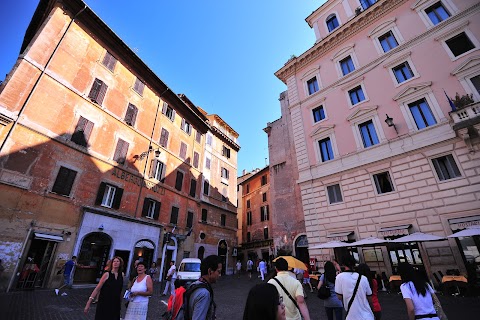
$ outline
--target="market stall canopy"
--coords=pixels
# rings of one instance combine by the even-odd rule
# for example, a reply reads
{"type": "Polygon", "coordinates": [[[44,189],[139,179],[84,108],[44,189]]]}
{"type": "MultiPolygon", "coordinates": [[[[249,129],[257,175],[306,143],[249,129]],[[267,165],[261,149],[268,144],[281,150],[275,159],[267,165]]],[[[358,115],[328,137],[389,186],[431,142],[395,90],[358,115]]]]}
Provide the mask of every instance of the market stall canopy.
{"type": "Polygon", "coordinates": [[[416,242],[437,241],[446,240],[446,238],[445,237],[441,237],[434,235],[420,232],[416,232],[406,236],[404,236],[394,240],[390,240],[389,242],[394,243],[403,243],[416,242]]]}
{"type": "Polygon", "coordinates": [[[341,241],[339,241],[333,240],[335,241],[330,241],[326,243],[314,245],[314,246],[309,247],[309,249],[329,249],[333,248],[348,247],[352,244],[341,241]]]}
{"type": "Polygon", "coordinates": [[[299,260],[292,256],[279,256],[273,260],[273,262],[277,261],[280,258],[282,258],[286,260],[289,268],[295,268],[305,270],[307,270],[307,267],[305,263],[299,260]]]}
{"type": "Polygon", "coordinates": [[[388,241],[387,240],[374,237],[370,237],[348,244],[353,247],[370,246],[376,246],[388,243],[388,241]]]}
{"type": "Polygon", "coordinates": [[[473,236],[480,236],[480,225],[473,225],[475,226],[470,226],[465,229],[466,230],[459,231],[448,236],[448,238],[466,237],[473,236]]]}

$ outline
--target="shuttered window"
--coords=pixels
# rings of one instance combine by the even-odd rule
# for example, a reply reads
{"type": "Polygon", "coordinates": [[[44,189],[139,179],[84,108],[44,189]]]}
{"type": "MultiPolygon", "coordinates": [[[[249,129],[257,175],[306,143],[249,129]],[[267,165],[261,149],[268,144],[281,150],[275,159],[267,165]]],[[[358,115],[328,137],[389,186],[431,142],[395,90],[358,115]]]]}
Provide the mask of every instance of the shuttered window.
{"type": "Polygon", "coordinates": [[[135,126],[133,125],[135,124],[138,111],[137,107],[134,105],[130,103],[129,103],[125,117],[124,122],[125,120],[125,123],[131,126],[135,126]]]}
{"type": "Polygon", "coordinates": [[[187,211],[187,216],[186,227],[188,228],[192,228],[193,224],[194,213],[189,211],[188,213],[187,211]]]}
{"type": "Polygon", "coordinates": [[[162,110],[162,114],[163,114],[172,121],[174,121],[176,112],[175,111],[173,108],[168,105],[168,103],[164,102],[163,105],[162,110]]]}
{"type": "Polygon", "coordinates": [[[260,209],[261,222],[262,221],[268,221],[269,219],[269,207],[267,204],[266,206],[262,206],[260,209]]]}
{"type": "Polygon", "coordinates": [[[175,224],[175,226],[178,222],[178,218],[179,208],[174,206],[172,206],[170,221],[171,224],[175,224]]]}
{"type": "Polygon", "coordinates": [[[192,127],[190,123],[184,119],[182,117],[181,128],[181,129],[187,133],[189,135],[191,135],[192,127]]]}
{"type": "Polygon", "coordinates": [[[52,188],[52,192],[56,193],[61,195],[68,196],[70,195],[71,191],[77,172],[73,170],[64,167],[60,167],[59,171],[56,178],[55,182],[52,188]]]}
{"type": "Polygon", "coordinates": [[[202,209],[202,213],[201,220],[203,222],[207,222],[207,217],[208,213],[207,209],[202,209]]]}
{"type": "Polygon", "coordinates": [[[211,167],[211,159],[207,157],[205,160],[205,168],[210,169],[211,167]]]}
{"type": "Polygon", "coordinates": [[[144,89],[145,86],[143,82],[137,78],[136,79],[133,89],[138,93],[138,94],[143,95],[144,89]]]}
{"type": "Polygon", "coordinates": [[[117,59],[111,54],[107,51],[102,62],[103,65],[108,69],[113,72],[116,64],[117,63],[117,59]]]}
{"type": "Polygon", "coordinates": [[[194,152],[193,162],[193,166],[198,169],[199,165],[199,154],[196,152],[194,152]]]}
{"type": "Polygon", "coordinates": [[[184,175],[183,172],[177,171],[175,187],[178,191],[181,191],[182,189],[184,175]]]}
{"type": "Polygon", "coordinates": [[[117,145],[116,148],[114,155],[113,160],[120,164],[124,164],[125,163],[128,150],[129,146],[129,143],[121,139],[118,139],[117,145]]]}
{"type": "Polygon", "coordinates": [[[230,158],[230,149],[225,146],[223,146],[222,151],[222,155],[226,157],[226,158],[230,158]]]}
{"type": "Polygon", "coordinates": [[[225,226],[226,224],[226,216],[225,214],[221,214],[221,226],[225,226]]]}
{"type": "Polygon", "coordinates": [[[142,216],[156,220],[158,220],[161,206],[161,203],[155,200],[149,198],[145,198],[143,207],[142,212],[142,216]]]}
{"type": "Polygon", "coordinates": [[[88,97],[94,102],[100,105],[102,105],[108,86],[102,81],[96,78],[89,93],[88,97]]]}
{"type": "Polygon", "coordinates": [[[184,160],[186,159],[187,150],[187,146],[183,141],[181,144],[180,150],[179,157],[184,160]]]}
{"type": "Polygon", "coordinates": [[[190,187],[190,191],[189,194],[191,197],[195,197],[196,195],[196,189],[197,181],[195,179],[191,179],[190,187]]]}
{"type": "Polygon", "coordinates": [[[121,199],[123,194],[123,189],[107,183],[102,182],[99,188],[96,199],[95,204],[98,205],[109,208],[118,209],[120,208],[121,199]]]}
{"type": "Polygon", "coordinates": [[[164,182],[165,170],[165,164],[157,159],[153,159],[151,163],[149,178],[153,178],[162,182],[164,182]]]}
{"type": "Polygon", "coordinates": [[[91,134],[94,125],[93,122],[92,122],[81,116],[78,122],[74,132],[72,135],[71,140],[72,141],[77,144],[86,147],[88,146],[88,140],[91,134]]]}
{"type": "Polygon", "coordinates": [[[196,136],[195,138],[196,142],[200,143],[201,141],[201,134],[197,129],[196,131],[196,136]]]}
{"type": "Polygon", "coordinates": [[[169,132],[164,128],[162,128],[161,133],[160,141],[159,142],[162,147],[167,148],[168,140],[169,136],[169,132]]]}

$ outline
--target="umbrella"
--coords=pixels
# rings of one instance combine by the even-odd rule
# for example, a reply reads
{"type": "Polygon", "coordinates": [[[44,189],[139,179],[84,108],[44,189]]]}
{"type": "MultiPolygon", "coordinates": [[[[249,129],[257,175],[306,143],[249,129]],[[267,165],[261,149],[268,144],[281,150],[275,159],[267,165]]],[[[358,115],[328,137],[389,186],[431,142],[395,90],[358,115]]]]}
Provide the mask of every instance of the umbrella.
{"type": "Polygon", "coordinates": [[[480,226],[478,225],[473,226],[467,227],[467,229],[454,233],[453,234],[448,236],[448,238],[464,237],[473,236],[479,236],[480,234],[480,226]]]}
{"type": "Polygon", "coordinates": [[[307,267],[304,262],[301,261],[297,259],[292,256],[280,256],[276,258],[272,261],[274,262],[280,258],[282,258],[286,260],[289,268],[295,268],[305,270],[307,270],[307,267]]]}
{"type": "Polygon", "coordinates": [[[436,241],[447,240],[443,237],[440,237],[435,235],[419,232],[415,232],[415,233],[404,236],[394,240],[389,241],[389,242],[396,243],[402,243],[417,242],[436,241]]]}
{"type": "Polygon", "coordinates": [[[332,248],[347,247],[352,245],[349,243],[344,242],[340,241],[331,241],[326,243],[315,245],[308,248],[311,249],[327,249],[332,248]]]}
{"type": "Polygon", "coordinates": [[[376,247],[374,246],[385,244],[388,242],[387,240],[374,237],[370,237],[348,244],[353,247],[366,246],[371,246],[376,247]]]}

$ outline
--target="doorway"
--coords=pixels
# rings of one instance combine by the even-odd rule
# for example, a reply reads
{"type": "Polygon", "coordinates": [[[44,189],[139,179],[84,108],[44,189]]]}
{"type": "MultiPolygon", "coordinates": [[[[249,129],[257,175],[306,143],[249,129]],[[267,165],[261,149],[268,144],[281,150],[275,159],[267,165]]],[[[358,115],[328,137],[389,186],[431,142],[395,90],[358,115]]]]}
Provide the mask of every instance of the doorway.
{"type": "Polygon", "coordinates": [[[104,269],[109,258],[112,240],[107,234],[99,232],[95,232],[87,235],[82,242],[81,248],[78,257],[78,265],[77,265],[74,277],[74,282],[93,283],[98,283],[104,271],[104,269]]]}

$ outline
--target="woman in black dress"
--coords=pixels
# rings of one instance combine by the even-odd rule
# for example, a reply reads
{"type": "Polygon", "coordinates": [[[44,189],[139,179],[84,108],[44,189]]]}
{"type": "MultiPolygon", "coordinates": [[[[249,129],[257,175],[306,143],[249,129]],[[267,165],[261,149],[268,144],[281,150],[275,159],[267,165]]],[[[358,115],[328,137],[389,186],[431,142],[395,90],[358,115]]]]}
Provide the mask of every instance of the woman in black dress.
{"type": "Polygon", "coordinates": [[[123,277],[122,273],[123,269],[123,259],[117,256],[112,259],[112,266],[110,271],[104,273],[95,289],[94,289],[85,306],[84,313],[87,314],[90,308],[91,303],[99,292],[99,297],[95,315],[95,320],[116,320],[120,319],[121,303],[121,293],[123,285],[123,277]]]}

